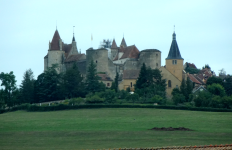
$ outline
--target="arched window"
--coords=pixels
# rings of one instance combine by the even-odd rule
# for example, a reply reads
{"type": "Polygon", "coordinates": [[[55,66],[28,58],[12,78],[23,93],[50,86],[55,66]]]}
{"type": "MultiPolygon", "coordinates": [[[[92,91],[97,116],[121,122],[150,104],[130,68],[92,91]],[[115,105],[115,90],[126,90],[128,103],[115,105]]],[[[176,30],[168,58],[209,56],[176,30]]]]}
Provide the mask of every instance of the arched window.
{"type": "Polygon", "coordinates": [[[171,87],[171,80],[168,80],[168,87],[171,87]]]}
{"type": "Polygon", "coordinates": [[[131,88],[132,86],[132,81],[131,83],[131,88]]]}

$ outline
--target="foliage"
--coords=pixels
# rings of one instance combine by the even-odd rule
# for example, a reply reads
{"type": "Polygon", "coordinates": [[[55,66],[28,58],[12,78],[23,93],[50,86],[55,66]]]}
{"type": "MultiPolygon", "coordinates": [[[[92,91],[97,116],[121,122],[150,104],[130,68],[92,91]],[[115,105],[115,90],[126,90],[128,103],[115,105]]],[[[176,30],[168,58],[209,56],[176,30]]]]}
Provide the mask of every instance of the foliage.
{"type": "Polygon", "coordinates": [[[126,90],[127,92],[131,92],[130,87],[127,87],[126,90]]]}
{"type": "Polygon", "coordinates": [[[219,84],[213,83],[212,85],[208,85],[207,88],[207,90],[211,93],[215,95],[221,96],[222,97],[226,95],[225,91],[223,86],[219,84]]]}
{"type": "Polygon", "coordinates": [[[193,85],[190,79],[188,78],[187,77],[187,81],[183,78],[182,82],[181,83],[180,89],[180,93],[184,95],[185,97],[185,101],[182,102],[190,102],[192,100],[192,96],[191,96],[193,88],[193,85]]]}
{"type": "Polygon", "coordinates": [[[66,97],[71,98],[80,96],[84,97],[85,93],[84,94],[84,90],[83,86],[84,88],[83,77],[81,75],[77,66],[76,63],[74,63],[72,68],[66,71],[66,72],[63,77],[63,84],[64,92],[66,96],[66,97]]]}
{"type": "Polygon", "coordinates": [[[103,103],[104,101],[104,99],[99,97],[97,94],[89,93],[86,97],[86,103],[92,103],[90,104],[97,103],[103,103]]]}
{"type": "Polygon", "coordinates": [[[155,95],[155,96],[151,98],[151,102],[154,103],[159,103],[157,104],[162,105],[166,104],[166,100],[162,97],[158,95],[155,95]]]}
{"type": "Polygon", "coordinates": [[[202,69],[209,68],[207,69],[211,69],[211,68],[208,64],[204,64],[206,65],[202,67],[202,69]]]}
{"type": "Polygon", "coordinates": [[[120,90],[120,92],[119,90],[117,94],[119,99],[125,99],[130,93],[129,92],[124,90],[120,90]]]}
{"type": "Polygon", "coordinates": [[[225,96],[221,98],[221,103],[223,108],[232,109],[232,95],[230,96],[225,96]]]}
{"type": "Polygon", "coordinates": [[[115,92],[118,92],[118,83],[119,75],[117,71],[116,76],[114,82],[115,84],[115,88],[114,86],[115,92]]]}
{"type": "Polygon", "coordinates": [[[97,75],[96,64],[94,64],[93,60],[92,60],[88,67],[87,75],[86,80],[86,91],[89,93],[93,92],[92,93],[103,91],[105,90],[105,84],[101,82],[97,81],[101,78],[97,75]]]}
{"type": "Polygon", "coordinates": [[[180,88],[174,88],[171,94],[172,94],[172,96],[176,95],[177,94],[181,94],[181,93],[179,89],[180,88]]]}
{"type": "Polygon", "coordinates": [[[210,102],[210,100],[212,97],[211,93],[204,91],[203,91],[199,93],[199,96],[198,94],[194,100],[195,104],[196,107],[208,107],[210,102]]]}
{"type": "Polygon", "coordinates": [[[185,102],[185,96],[182,94],[177,94],[179,93],[175,94],[172,98],[173,101],[176,106],[177,104],[185,102]]]}
{"type": "Polygon", "coordinates": [[[3,101],[5,102],[1,102],[7,104],[8,107],[11,107],[15,105],[16,98],[18,93],[17,89],[16,84],[15,76],[12,71],[9,73],[3,73],[3,71],[0,75],[0,80],[2,81],[1,86],[4,86],[4,89],[2,89],[0,94],[2,95],[0,96],[2,100],[2,101],[5,100],[3,101]]]}
{"type": "Polygon", "coordinates": [[[82,103],[83,102],[84,102],[83,98],[79,97],[77,98],[73,98],[69,100],[69,105],[76,105],[77,104],[78,105],[82,103]]]}
{"type": "Polygon", "coordinates": [[[207,80],[206,85],[209,86],[207,85],[212,85],[214,83],[218,84],[223,85],[223,80],[222,79],[218,77],[212,76],[211,78],[210,76],[207,80]]]}
{"type": "Polygon", "coordinates": [[[187,73],[192,74],[198,74],[200,71],[200,69],[193,68],[189,67],[186,67],[185,70],[187,73]]]}
{"type": "Polygon", "coordinates": [[[23,103],[31,103],[35,102],[34,99],[34,85],[35,81],[33,73],[34,72],[30,69],[29,69],[25,71],[22,82],[20,86],[20,102],[23,103]]]}
{"type": "Polygon", "coordinates": [[[136,93],[132,94],[129,94],[126,98],[127,101],[132,101],[133,103],[133,104],[137,101],[139,101],[139,95],[136,93]]]}
{"type": "Polygon", "coordinates": [[[141,98],[142,96],[142,101],[143,103],[150,99],[156,95],[158,95],[164,98],[165,100],[166,92],[166,80],[164,79],[162,79],[161,71],[159,69],[155,69],[153,70],[150,68],[146,68],[146,64],[145,66],[144,62],[141,68],[140,73],[135,85],[135,93],[138,93],[141,98]]]}
{"type": "Polygon", "coordinates": [[[52,67],[48,68],[48,70],[38,76],[37,80],[35,82],[35,102],[43,102],[50,101],[60,99],[64,98],[63,97],[63,93],[61,89],[61,74],[58,74],[56,70],[58,66],[57,63],[56,65],[52,65],[52,67]]]}
{"type": "Polygon", "coordinates": [[[115,103],[117,99],[116,96],[116,92],[113,90],[109,90],[111,89],[107,90],[104,92],[103,92],[102,96],[104,97],[101,97],[105,99],[105,102],[110,103],[115,103]]]}
{"type": "Polygon", "coordinates": [[[223,86],[225,90],[227,95],[230,96],[232,95],[232,76],[229,75],[224,79],[223,86]]]}

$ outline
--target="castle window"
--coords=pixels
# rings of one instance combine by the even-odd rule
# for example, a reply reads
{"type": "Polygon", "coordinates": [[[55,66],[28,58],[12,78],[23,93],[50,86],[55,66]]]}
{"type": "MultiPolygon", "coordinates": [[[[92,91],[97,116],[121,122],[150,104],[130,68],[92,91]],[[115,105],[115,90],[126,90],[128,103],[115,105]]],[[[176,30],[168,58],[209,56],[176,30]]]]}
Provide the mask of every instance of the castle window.
{"type": "Polygon", "coordinates": [[[131,88],[132,86],[132,81],[131,83],[131,88]]]}
{"type": "Polygon", "coordinates": [[[107,83],[107,86],[110,86],[110,83],[107,83]]]}
{"type": "Polygon", "coordinates": [[[156,63],[156,67],[158,67],[158,63],[156,63]]]}
{"type": "Polygon", "coordinates": [[[171,80],[168,80],[168,87],[172,88],[171,87],[171,80]]]}
{"type": "Polygon", "coordinates": [[[177,84],[176,87],[177,88],[179,88],[177,84]]]}
{"type": "Polygon", "coordinates": [[[177,64],[177,60],[172,60],[172,64],[177,64]]]}
{"type": "Polygon", "coordinates": [[[156,54],[156,57],[158,57],[158,54],[156,54]]]}
{"type": "Polygon", "coordinates": [[[96,62],[97,64],[97,59],[96,62]]]}

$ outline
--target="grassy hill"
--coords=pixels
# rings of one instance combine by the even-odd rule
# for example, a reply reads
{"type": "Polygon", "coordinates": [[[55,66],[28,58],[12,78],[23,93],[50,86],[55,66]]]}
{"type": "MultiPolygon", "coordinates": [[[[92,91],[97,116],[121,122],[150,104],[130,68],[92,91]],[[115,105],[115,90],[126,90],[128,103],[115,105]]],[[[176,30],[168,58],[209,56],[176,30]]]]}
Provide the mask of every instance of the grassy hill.
{"type": "Polygon", "coordinates": [[[0,149],[98,149],[109,148],[132,147],[136,148],[143,147],[148,147],[190,145],[231,144],[232,138],[232,112],[207,112],[195,111],[173,110],[158,109],[138,108],[119,108],[109,109],[105,109],[86,109],[48,112],[31,112],[19,111],[0,114],[0,149]],[[154,127],[186,127],[195,131],[161,131],[147,130],[154,127]]]}

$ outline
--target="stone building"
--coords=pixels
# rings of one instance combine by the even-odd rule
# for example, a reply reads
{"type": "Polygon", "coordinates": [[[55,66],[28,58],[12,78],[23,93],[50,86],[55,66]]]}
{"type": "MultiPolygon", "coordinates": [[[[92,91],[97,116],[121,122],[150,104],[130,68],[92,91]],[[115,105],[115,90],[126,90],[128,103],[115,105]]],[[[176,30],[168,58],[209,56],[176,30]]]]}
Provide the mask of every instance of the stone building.
{"type": "Polygon", "coordinates": [[[81,74],[85,77],[89,64],[92,60],[97,66],[97,72],[102,82],[106,84],[107,87],[110,87],[118,71],[119,75],[119,90],[125,89],[129,86],[134,91],[134,85],[139,74],[140,69],[143,63],[145,63],[147,67],[151,67],[151,69],[157,68],[161,70],[164,78],[167,80],[167,93],[170,97],[172,89],[180,86],[183,77],[185,73],[183,70],[183,60],[184,60],[181,56],[177,43],[176,39],[176,35],[174,32],[171,46],[168,57],[166,59],[166,63],[165,67],[161,66],[161,51],[155,49],[151,49],[139,50],[135,45],[127,46],[125,39],[123,38],[118,48],[115,40],[113,40],[111,48],[104,48],[96,49],[90,48],[86,50],[86,54],[82,54],[77,50],[77,46],[74,35],[73,36],[71,44],[64,44],[59,34],[58,30],[56,30],[51,43],[49,42],[48,54],[44,58],[44,71],[53,64],[58,64],[57,72],[64,72],[68,69],[73,66],[73,63],[76,63],[81,74]]]}

